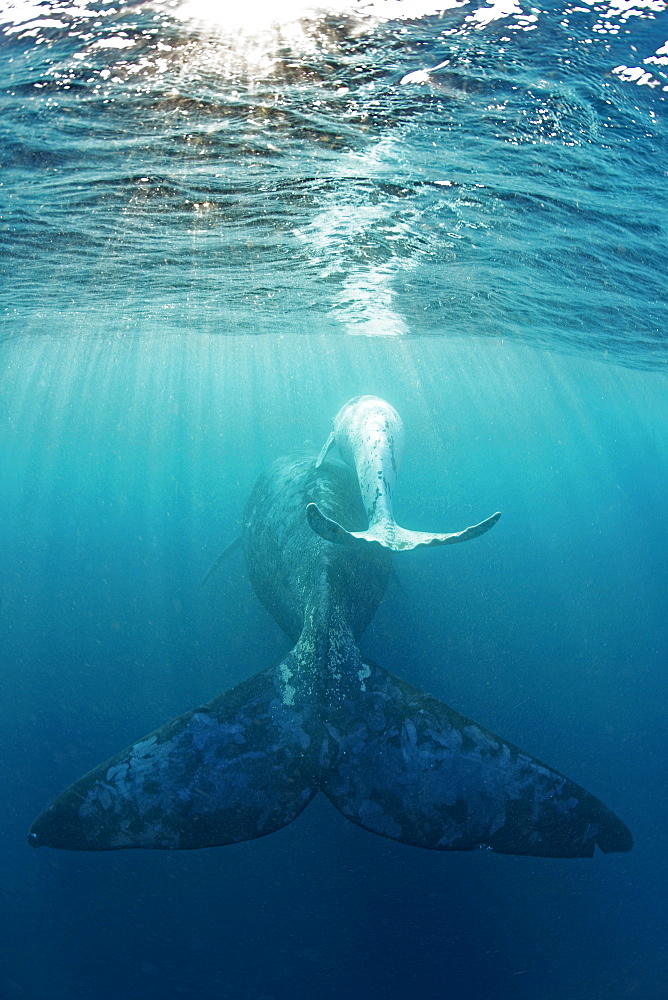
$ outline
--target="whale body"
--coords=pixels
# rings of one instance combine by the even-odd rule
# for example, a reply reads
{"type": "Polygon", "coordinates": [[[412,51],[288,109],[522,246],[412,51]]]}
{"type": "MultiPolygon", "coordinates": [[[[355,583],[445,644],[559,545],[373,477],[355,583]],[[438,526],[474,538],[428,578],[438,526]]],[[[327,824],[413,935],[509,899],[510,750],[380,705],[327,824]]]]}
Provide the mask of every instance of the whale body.
{"type": "Polygon", "coordinates": [[[592,857],[597,844],[604,852],[631,850],[632,838],[625,824],[600,801],[566,777],[364,657],[357,643],[382,599],[390,571],[390,551],[381,545],[334,545],[312,531],[305,512],[310,503],[348,531],[362,530],[367,518],[354,471],[342,463],[302,457],[278,460],[256,483],[245,510],[243,545],[250,577],[258,597],[296,645],[283,660],[203,706],[167,723],[88,773],[60,795],[34,823],[28,837],[30,845],[92,851],[134,848],[191,849],[224,845],[266,835],[292,822],[319,791],[351,821],[372,832],[404,843],[437,850],[468,850],[484,847],[501,853],[559,857],[592,857]]]}

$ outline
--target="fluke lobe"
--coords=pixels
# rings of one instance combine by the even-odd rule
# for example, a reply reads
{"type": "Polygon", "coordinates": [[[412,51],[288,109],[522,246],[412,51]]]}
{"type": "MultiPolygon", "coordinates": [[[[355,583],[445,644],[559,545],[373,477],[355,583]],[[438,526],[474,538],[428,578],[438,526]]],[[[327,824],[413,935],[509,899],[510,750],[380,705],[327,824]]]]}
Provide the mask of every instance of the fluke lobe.
{"type": "Polygon", "coordinates": [[[382,452],[397,435],[373,436],[377,452],[373,460],[361,438],[350,462],[343,433],[336,440],[347,464],[310,457],[279,459],[256,483],[245,511],[243,541],[247,566],[257,596],[296,645],[283,660],[206,705],[169,722],[87,774],[62,793],[35,822],[29,834],[30,845],[94,851],[130,848],[189,849],[219,846],[266,835],[292,822],[319,791],[350,820],[370,831],[404,843],[439,850],[470,850],[482,846],[501,853],[559,857],[592,857],[596,844],[605,852],[631,850],[632,834],[602,802],[556,771],[380,667],[360,653],[357,642],[382,600],[390,571],[391,549],[374,537],[337,545],[313,532],[306,512],[312,508],[347,534],[368,532],[371,515],[364,480],[365,461],[386,470],[393,457],[382,452]]]}

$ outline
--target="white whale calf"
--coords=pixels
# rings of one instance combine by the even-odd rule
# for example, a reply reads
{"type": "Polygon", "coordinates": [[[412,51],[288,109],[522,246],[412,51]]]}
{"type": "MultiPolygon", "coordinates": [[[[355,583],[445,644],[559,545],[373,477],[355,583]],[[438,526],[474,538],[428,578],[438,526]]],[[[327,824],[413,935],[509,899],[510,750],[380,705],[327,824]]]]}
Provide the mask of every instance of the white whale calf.
{"type": "Polygon", "coordinates": [[[501,515],[497,512],[482,522],[454,533],[436,533],[408,530],[398,525],[394,519],[392,505],[394,488],[403,450],[404,438],[403,423],[398,413],[387,401],[373,395],[363,395],[351,399],[339,411],[334,420],[333,429],[316,462],[316,469],[320,466],[332,446],[336,445],[343,461],[356,471],[360,492],[369,523],[365,531],[349,532],[337,522],[329,518],[313,502],[307,505],[307,519],[313,530],[328,541],[344,544],[359,540],[369,543],[376,543],[394,551],[410,550],[422,546],[444,545],[470,540],[488,531],[498,520],[501,515]]]}

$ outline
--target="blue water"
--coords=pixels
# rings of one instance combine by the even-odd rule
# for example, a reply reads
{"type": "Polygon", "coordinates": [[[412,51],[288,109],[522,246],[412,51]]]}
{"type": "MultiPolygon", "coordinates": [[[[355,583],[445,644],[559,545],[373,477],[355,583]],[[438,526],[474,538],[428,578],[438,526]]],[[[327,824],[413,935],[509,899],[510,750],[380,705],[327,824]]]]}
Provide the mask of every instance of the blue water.
{"type": "Polygon", "coordinates": [[[438,13],[389,2],[292,16],[277,4],[232,12],[139,5],[0,5],[1,333],[0,356],[0,774],[2,883],[0,989],[1,1000],[229,1000],[506,998],[510,1000],[664,1000],[668,992],[667,927],[668,571],[665,501],[668,478],[668,395],[665,384],[668,26],[664,2],[513,8],[495,20],[472,4],[438,13]],[[408,441],[394,504],[400,524],[427,530],[454,530],[503,510],[494,531],[465,545],[401,554],[383,604],[360,645],[374,660],[575,779],[620,814],[635,836],[633,853],[564,860],[427,852],[365,833],[317,798],[294,824],[262,840],[200,852],[79,854],[26,847],[31,821],[65,785],[142,735],[278,660],[291,645],[253,595],[238,551],[200,588],[208,567],[240,531],[243,506],[257,475],[279,454],[322,446],[338,406],[358,392],[389,398],[403,416],[408,441]]]}

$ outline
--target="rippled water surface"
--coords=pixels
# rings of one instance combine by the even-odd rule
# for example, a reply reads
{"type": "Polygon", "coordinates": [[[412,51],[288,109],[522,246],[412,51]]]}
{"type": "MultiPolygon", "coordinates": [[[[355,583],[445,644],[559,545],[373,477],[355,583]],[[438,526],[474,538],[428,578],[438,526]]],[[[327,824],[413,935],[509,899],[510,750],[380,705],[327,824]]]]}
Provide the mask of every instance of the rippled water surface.
{"type": "Polygon", "coordinates": [[[475,335],[504,337],[606,356],[639,368],[665,364],[668,58],[665,0],[521,6],[513,0],[480,6],[387,0],[369,4],[285,2],[155,4],[64,2],[5,3],[1,9],[2,306],[6,333],[190,330],[220,333],[311,332],[385,335],[475,335]]]}

